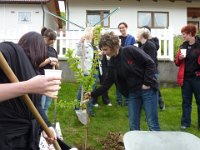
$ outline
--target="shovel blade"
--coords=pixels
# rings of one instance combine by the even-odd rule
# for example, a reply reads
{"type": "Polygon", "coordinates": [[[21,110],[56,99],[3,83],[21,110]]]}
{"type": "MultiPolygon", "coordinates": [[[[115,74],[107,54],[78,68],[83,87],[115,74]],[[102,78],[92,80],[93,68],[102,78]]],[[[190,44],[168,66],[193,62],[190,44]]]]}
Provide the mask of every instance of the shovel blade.
{"type": "Polygon", "coordinates": [[[87,124],[87,114],[86,109],[80,110],[82,109],[78,110],[75,110],[77,116],[80,122],[85,125],[87,124]]]}

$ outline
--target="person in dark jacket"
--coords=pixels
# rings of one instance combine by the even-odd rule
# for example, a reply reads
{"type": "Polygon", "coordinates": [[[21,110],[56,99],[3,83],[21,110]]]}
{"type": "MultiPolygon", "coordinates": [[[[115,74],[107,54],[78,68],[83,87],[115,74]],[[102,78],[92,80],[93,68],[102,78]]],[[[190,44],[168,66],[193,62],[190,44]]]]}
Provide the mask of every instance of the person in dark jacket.
{"type": "MultiPolygon", "coordinates": [[[[43,27],[41,31],[41,35],[42,35],[47,46],[47,55],[48,55],[46,59],[41,63],[39,67],[40,67],[40,72],[43,76],[44,74],[44,69],[54,69],[59,67],[58,59],[58,55],[57,52],[52,46],[54,43],[56,39],[56,35],[57,36],[55,32],[51,29],[49,29],[45,27],[43,27]]],[[[43,95],[41,99],[42,108],[43,108],[46,114],[48,113],[48,109],[51,103],[51,101],[50,97],[49,97],[45,95],[43,95]]]]}
{"type": "Polygon", "coordinates": [[[156,93],[158,85],[155,75],[155,71],[156,67],[154,61],[145,52],[138,48],[134,46],[128,46],[123,48],[119,46],[119,38],[113,32],[109,32],[102,35],[100,40],[99,47],[106,55],[111,57],[110,62],[109,70],[105,81],[102,86],[90,93],[85,94],[86,98],[92,97],[96,97],[100,95],[105,91],[110,88],[113,83],[117,86],[119,90],[124,96],[128,98],[128,110],[129,116],[130,130],[140,130],[140,115],[142,104],[143,104],[146,115],[149,130],[156,131],[160,130],[158,119],[157,103],[156,98],[156,93]]]}
{"type": "MultiPolygon", "coordinates": [[[[41,129],[38,123],[35,119],[33,115],[24,102],[19,98],[21,97],[17,97],[0,103],[0,132],[1,136],[0,141],[0,149],[5,150],[23,149],[26,150],[35,150],[39,149],[39,140],[41,129]]],[[[46,57],[46,46],[42,36],[35,32],[29,32],[22,36],[17,44],[9,42],[5,42],[0,44],[0,49],[7,61],[13,71],[19,80],[20,81],[25,81],[39,74],[39,65],[46,57]]],[[[33,103],[43,118],[46,123],[52,131],[54,131],[44,112],[41,107],[41,99],[40,95],[36,94],[29,94],[30,97],[33,103]]],[[[8,79],[1,69],[0,72],[0,83],[9,83],[8,79]]],[[[56,136],[54,133],[54,140],[56,136]]]]}
{"type": "Polygon", "coordinates": [[[196,100],[198,116],[198,129],[200,129],[200,42],[195,38],[196,32],[196,27],[193,25],[189,24],[183,27],[182,27],[181,31],[184,41],[179,50],[176,56],[175,63],[179,68],[177,77],[177,81],[180,86],[181,86],[182,98],[182,109],[181,128],[184,129],[190,127],[191,123],[192,100],[192,95],[194,94],[196,100]],[[186,55],[182,52],[183,50],[186,51],[186,55]]]}
{"type": "MultiPolygon", "coordinates": [[[[159,39],[156,37],[152,37],[151,34],[151,28],[148,26],[143,26],[143,28],[145,28],[149,30],[150,32],[149,37],[148,35],[148,40],[154,43],[156,48],[156,56],[154,60],[156,64],[157,70],[157,74],[156,74],[158,81],[159,79],[159,75],[158,66],[157,51],[158,51],[160,47],[159,43],[159,39]]],[[[160,89],[158,91],[158,101],[159,107],[161,110],[165,110],[165,104],[163,98],[161,94],[160,89]]]]}
{"type": "MultiPolygon", "coordinates": [[[[121,22],[120,24],[119,22],[118,28],[121,34],[119,37],[120,41],[120,46],[124,47],[125,46],[134,45],[136,41],[135,42],[135,38],[131,35],[127,33],[128,26],[127,23],[123,22],[121,22]]],[[[123,99],[121,93],[120,93],[118,88],[116,86],[116,93],[118,105],[122,106],[122,103],[123,99]]],[[[128,103],[128,101],[125,97],[124,104],[126,107],[128,103]]]]}

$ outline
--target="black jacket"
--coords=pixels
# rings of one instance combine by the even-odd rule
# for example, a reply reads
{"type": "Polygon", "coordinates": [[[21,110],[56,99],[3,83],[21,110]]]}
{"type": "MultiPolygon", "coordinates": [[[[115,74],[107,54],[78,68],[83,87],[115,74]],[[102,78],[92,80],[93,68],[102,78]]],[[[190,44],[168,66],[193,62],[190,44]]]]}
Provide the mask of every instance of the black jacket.
{"type": "Polygon", "coordinates": [[[110,60],[109,71],[105,81],[102,85],[102,86],[92,92],[91,95],[93,97],[97,97],[110,88],[110,87],[114,82],[122,94],[126,97],[128,97],[129,92],[135,91],[141,89],[141,88],[143,84],[149,86],[150,86],[155,89],[159,88],[158,87],[157,81],[155,77],[155,69],[156,67],[154,62],[150,57],[150,56],[140,49],[134,46],[126,46],[128,47],[120,48],[119,53],[116,57],[112,56],[110,60]]]}
{"type": "MultiPolygon", "coordinates": [[[[24,102],[19,98],[21,97],[17,97],[10,100],[6,101],[0,103],[0,150],[11,150],[19,148],[23,148],[29,150],[35,150],[40,148],[38,146],[40,134],[40,127],[38,123],[24,102]]],[[[33,67],[23,49],[19,46],[13,43],[8,42],[0,43],[0,50],[4,56],[8,63],[11,68],[19,80],[20,81],[24,81],[36,76],[36,72],[33,67]]],[[[41,96],[36,94],[29,94],[30,97],[33,103],[49,127],[50,125],[48,119],[41,107],[41,96]]],[[[0,68],[0,83],[8,83],[10,82],[2,70],[0,68]]]]}
{"type": "MultiPolygon", "coordinates": [[[[140,48],[144,50],[144,52],[148,54],[153,60],[155,62],[156,68],[157,68],[158,67],[157,52],[156,44],[151,40],[147,40],[143,45],[142,44],[140,48]]],[[[158,73],[157,69],[156,70],[156,73],[158,73]]]]}

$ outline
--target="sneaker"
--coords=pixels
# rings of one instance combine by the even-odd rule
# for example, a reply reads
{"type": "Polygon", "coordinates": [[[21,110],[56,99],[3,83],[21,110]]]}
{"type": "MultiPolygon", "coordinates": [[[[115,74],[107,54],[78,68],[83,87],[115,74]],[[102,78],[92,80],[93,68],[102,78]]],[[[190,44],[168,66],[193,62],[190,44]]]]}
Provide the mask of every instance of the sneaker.
{"type": "Polygon", "coordinates": [[[110,103],[108,103],[107,106],[112,106],[112,104],[110,103]]]}
{"type": "Polygon", "coordinates": [[[78,149],[74,147],[74,148],[69,149],[71,150],[78,150],[78,149]]]}
{"type": "Polygon", "coordinates": [[[161,110],[165,110],[165,104],[163,100],[162,99],[161,97],[159,100],[159,107],[161,110]]]}
{"type": "Polygon", "coordinates": [[[97,104],[93,104],[94,107],[97,107],[100,106],[96,103],[97,104]]]}
{"type": "Polygon", "coordinates": [[[187,128],[189,127],[187,127],[183,125],[182,124],[181,129],[184,130],[187,128]]]}

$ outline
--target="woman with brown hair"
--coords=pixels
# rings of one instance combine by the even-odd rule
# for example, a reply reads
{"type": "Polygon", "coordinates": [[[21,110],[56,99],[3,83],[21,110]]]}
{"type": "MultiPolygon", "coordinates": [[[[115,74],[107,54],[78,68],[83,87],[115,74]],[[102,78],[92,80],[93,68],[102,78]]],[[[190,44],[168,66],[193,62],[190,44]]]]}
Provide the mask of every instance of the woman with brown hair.
{"type": "MultiPolygon", "coordinates": [[[[41,63],[39,67],[40,67],[40,73],[43,74],[44,74],[44,69],[54,69],[59,67],[58,59],[58,55],[56,50],[54,49],[52,45],[53,45],[56,39],[56,35],[57,36],[55,32],[51,29],[49,29],[45,27],[43,27],[41,31],[41,34],[43,37],[47,47],[47,56],[45,60],[41,63]]],[[[51,103],[51,101],[50,97],[49,97],[45,95],[43,95],[41,99],[41,103],[42,107],[46,114],[48,113],[48,109],[51,103]]]]}

